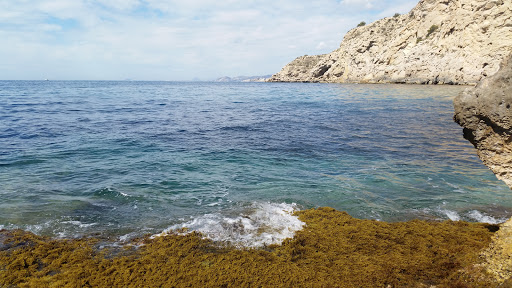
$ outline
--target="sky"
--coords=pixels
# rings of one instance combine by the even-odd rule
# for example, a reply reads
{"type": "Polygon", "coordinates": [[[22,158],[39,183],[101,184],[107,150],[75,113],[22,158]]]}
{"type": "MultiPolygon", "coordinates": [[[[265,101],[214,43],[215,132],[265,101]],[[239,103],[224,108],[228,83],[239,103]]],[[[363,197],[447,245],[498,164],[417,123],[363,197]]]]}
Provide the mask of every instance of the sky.
{"type": "Polygon", "coordinates": [[[345,33],[362,21],[370,23],[381,18],[409,12],[419,1],[413,0],[251,0],[238,1],[186,0],[0,0],[0,68],[0,79],[5,80],[161,80],[168,81],[212,80],[224,76],[250,76],[274,74],[297,56],[323,54],[338,48],[345,33]]]}

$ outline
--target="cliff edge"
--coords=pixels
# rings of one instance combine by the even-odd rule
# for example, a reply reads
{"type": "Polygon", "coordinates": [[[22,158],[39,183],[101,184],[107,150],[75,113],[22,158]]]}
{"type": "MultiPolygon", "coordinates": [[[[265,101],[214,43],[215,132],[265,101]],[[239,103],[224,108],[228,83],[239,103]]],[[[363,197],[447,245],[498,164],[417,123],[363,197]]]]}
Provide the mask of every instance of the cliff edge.
{"type": "Polygon", "coordinates": [[[350,30],[345,36],[338,49],[328,54],[313,56],[301,56],[289,63],[278,73],[272,76],[268,81],[273,82],[310,82],[403,83],[430,84],[475,84],[482,79],[496,73],[503,58],[512,52],[512,2],[507,0],[422,0],[407,14],[385,18],[370,24],[350,30]]]}
{"type": "Polygon", "coordinates": [[[500,71],[493,76],[485,79],[478,84],[476,88],[469,88],[454,99],[454,105],[455,111],[454,120],[464,128],[464,137],[472,143],[477,150],[477,154],[484,164],[490,168],[496,175],[498,179],[502,180],[512,189],[512,57],[508,57],[502,62],[500,71]]]}
{"type": "MultiPolygon", "coordinates": [[[[512,190],[512,55],[503,60],[500,70],[493,76],[485,79],[478,84],[476,88],[468,88],[454,99],[454,105],[455,111],[454,120],[463,127],[464,137],[474,145],[480,160],[494,172],[498,179],[503,180],[512,190]]],[[[500,226],[500,230],[493,236],[492,244],[481,254],[484,260],[483,267],[500,282],[511,278],[512,274],[512,218],[500,226]]]]}

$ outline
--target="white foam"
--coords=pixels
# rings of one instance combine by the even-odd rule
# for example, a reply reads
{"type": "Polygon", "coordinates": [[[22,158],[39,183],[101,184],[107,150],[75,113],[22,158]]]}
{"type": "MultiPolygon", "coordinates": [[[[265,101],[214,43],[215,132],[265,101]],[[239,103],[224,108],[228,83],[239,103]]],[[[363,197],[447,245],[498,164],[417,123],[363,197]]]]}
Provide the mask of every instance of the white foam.
{"type": "Polygon", "coordinates": [[[467,214],[468,217],[478,222],[480,222],[492,224],[497,224],[505,222],[507,220],[506,218],[498,219],[488,215],[486,215],[476,210],[473,210],[468,213],[467,214]]]}
{"type": "Polygon", "coordinates": [[[120,236],[118,237],[120,238],[118,238],[120,242],[126,242],[131,239],[132,239],[137,236],[139,236],[138,232],[133,232],[120,236]]]}
{"type": "Polygon", "coordinates": [[[449,210],[440,210],[440,212],[444,214],[452,221],[460,221],[461,219],[460,215],[457,212],[449,210]]]}
{"type": "Polygon", "coordinates": [[[206,237],[215,241],[228,242],[239,247],[261,247],[265,245],[276,244],[280,244],[284,239],[293,237],[296,231],[301,230],[304,224],[305,224],[292,214],[297,209],[296,204],[276,203],[254,203],[248,210],[241,214],[234,216],[228,216],[216,213],[214,214],[208,214],[195,218],[188,222],[172,226],[162,233],[154,236],[162,236],[173,230],[187,228],[191,231],[197,231],[202,233],[206,237]]]}
{"type": "Polygon", "coordinates": [[[476,210],[472,210],[466,213],[465,213],[461,216],[458,212],[450,210],[444,209],[438,209],[437,211],[442,214],[446,215],[450,220],[455,221],[465,220],[466,221],[474,221],[484,223],[495,224],[499,224],[504,222],[508,219],[506,218],[495,218],[491,216],[485,214],[481,212],[476,210]]]}

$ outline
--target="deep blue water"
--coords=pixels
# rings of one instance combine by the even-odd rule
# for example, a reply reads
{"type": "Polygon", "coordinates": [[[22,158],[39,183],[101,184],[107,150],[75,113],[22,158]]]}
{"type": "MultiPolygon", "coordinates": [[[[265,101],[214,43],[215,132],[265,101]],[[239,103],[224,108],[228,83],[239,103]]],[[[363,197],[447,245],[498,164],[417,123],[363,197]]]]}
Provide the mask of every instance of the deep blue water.
{"type": "Polygon", "coordinates": [[[465,88],[450,86],[310,84],[260,83],[92,82],[86,81],[0,81],[0,228],[21,228],[47,235],[70,236],[99,234],[116,236],[155,233],[168,227],[210,214],[233,215],[256,203],[296,203],[302,209],[326,205],[346,212],[355,217],[394,221],[414,219],[452,219],[497,221],[512,216],[512,194],[479,160],[472,145],[462,138],[462,129],[453,122],[452,98],[465,88]]]}

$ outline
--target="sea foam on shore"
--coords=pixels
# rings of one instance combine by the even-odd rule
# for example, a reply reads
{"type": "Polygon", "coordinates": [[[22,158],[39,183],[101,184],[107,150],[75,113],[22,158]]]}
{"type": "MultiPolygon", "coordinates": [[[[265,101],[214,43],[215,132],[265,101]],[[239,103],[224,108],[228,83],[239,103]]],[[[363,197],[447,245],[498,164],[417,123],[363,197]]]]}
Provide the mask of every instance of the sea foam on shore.
{"type": "Polygon", "coordinates": [[[280,244],[284,239],[293,237],[296,231],[301,230],[305,223],[292,213],[297,210],[297,204],[277,203],[268,203],[254,203],[250,206],[244,209],[241,214],[233,215],[227,215],[219,213],[209,214],[194,218],[189,221],[171,226],[162,233],[155,236],[160,236],[165,235],[174,230],[186,228],[190,231],[196,231],[201,233],[207,238],[217,242],[227,242],[239,247],[259,247],[274,244],[280,244]]]}
{"type": "MultiPolygon", "coordinates": [[[[484,248],[488,246],[497,227],[489,224],[446,221],[442,222],[416,220],[405,222],[389,223],[381,221],[356,219],[343,212],[330,208],[300,210],[294,213],[302,222],[296,222],[298,228],[303,221],[308,228],[296,231],[294,237],[284,240],[281,244],[249,249],[218,244],[198,232],[184,233],[169,230],[166,235],[133,240],[123,247],[105,245],[98,239],[85,238],[75,239],[53,239],[18,230],[0,230],[0,286],[11,287],[19,286],[30,287],[106,287],[253,287],[432,287],[498,287],[499,283],[488,276],[479,264],[483,260],[478,256],[484,248]]],[[[235,222],[243,223],[243,229],[233,235],[242,235],[246,242],[253,235],[265,241],[265,237],[257,235],[268,233],[268,227],[259,226],[264,232],[255,232],[260,220],[269,218],[276,222],[280,219],[288,219],[290,207],[280,204],[255,204],[253,213],[246,213],[247,218],[211,217],[211,222],[218,221],[229,227],[235,222]]],[[[208,222],[201,218],[196,223],[208,222]]]]}

